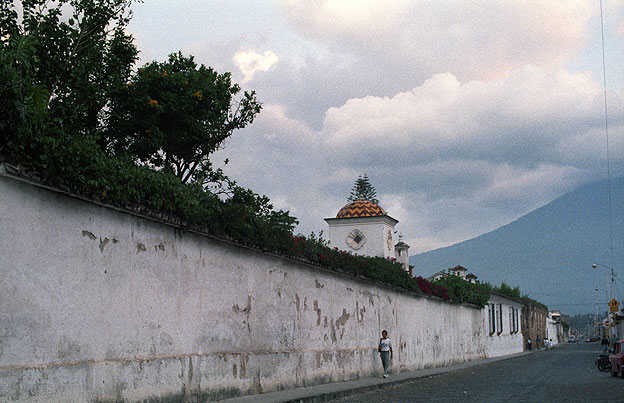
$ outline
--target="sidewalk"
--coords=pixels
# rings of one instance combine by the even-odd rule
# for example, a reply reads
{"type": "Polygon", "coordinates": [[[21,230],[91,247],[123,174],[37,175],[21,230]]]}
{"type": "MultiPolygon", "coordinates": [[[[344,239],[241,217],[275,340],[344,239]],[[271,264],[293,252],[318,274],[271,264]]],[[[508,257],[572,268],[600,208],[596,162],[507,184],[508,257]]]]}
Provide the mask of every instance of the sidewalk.
{"type": "Polygon", "coordinates": [[[389,387],[427,377],[461,370],[485,364],[515,358],[536,352],[534,351],[527,351],[521,353],[505,356],[472,361],[445,367],[433,368],[395,374],[391,374],[389,378],[377,377],[325,384],[253,395],[223,400],[221,402],[234,403],[261,403],[322,402],[337,398],[381,388],[389,387]]]}

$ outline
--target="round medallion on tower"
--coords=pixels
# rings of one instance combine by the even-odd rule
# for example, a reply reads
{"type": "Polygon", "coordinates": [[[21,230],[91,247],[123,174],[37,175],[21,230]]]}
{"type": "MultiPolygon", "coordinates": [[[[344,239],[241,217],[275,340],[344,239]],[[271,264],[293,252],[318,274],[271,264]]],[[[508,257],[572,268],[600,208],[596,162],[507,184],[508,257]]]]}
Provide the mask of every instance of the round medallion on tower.
{"type": "Polygon", "coordinates": [[[376,203],[366,200],[357,200],[347,204],[341,208],[335,218],[349,218],[366,217],[383,216],[387,214],[384,209],[376,203]]]}

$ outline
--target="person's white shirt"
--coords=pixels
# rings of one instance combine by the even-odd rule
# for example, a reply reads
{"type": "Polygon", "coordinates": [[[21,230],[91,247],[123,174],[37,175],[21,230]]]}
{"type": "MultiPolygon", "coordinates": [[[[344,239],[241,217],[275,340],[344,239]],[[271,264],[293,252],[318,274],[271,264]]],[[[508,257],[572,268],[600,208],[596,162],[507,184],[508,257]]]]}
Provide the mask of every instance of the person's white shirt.
{"type": "Polygon", "coordinates": [[[380,343],[381,351],[384,352],[388,352],[392,346],[392,344],[390,338],[382,339],[384,338],[380,339],[380,343]]]}

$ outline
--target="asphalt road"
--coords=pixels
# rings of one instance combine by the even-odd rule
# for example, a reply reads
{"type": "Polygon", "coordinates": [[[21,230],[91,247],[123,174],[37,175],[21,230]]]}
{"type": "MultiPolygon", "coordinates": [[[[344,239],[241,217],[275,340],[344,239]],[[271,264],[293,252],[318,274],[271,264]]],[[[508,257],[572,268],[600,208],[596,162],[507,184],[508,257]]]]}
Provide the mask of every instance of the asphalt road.
{"type": "Polygon", "coordinates": [[[395,386],[338,399],[331,401],[336,403],[357,402],[592,402],[624,402],[624,380],[617,377],[612,377],[609,372],[601,372],[596,369],[594,361],[602,350],[598,342],[560,345],[553,349],[450,373],[425,378],[395,386]]]}

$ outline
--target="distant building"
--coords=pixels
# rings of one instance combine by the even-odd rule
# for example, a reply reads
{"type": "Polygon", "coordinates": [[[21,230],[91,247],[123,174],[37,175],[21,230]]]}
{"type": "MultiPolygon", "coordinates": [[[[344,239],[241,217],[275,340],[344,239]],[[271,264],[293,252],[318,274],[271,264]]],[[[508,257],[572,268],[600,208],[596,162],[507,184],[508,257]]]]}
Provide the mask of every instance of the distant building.
{"type": "Polygon", "coordinates": [[[549,342],[551,346],[559,343],[559,322],[553,318],[549,315],[546,320],[546,338],[549,342]]]}
{"type": "Polygon", "coordinates": [[[428,281],[435,281],[439,279],[447,276],[454,275],[472,283],[476,283],[477,279],[477,276],[471,273],[467,273],[467,269],[460,265],[455,266],[455,267],[440,271],[427,278],[428,281]]]}
{"type": "Polygon", "coordinates": [[[563,314],[558,310],[553,310],[548,312],[547,324],[546,327],[548,340],[552,339],[552,345],[556,344],[566,342],[569,336],[569,331],[568,316],[563,314]]]}

